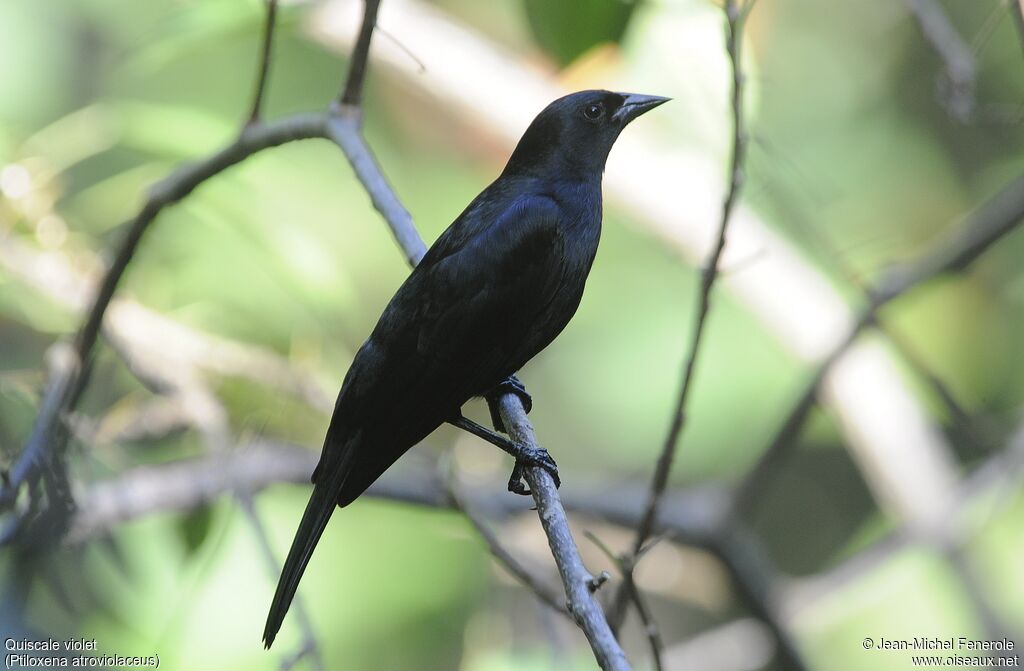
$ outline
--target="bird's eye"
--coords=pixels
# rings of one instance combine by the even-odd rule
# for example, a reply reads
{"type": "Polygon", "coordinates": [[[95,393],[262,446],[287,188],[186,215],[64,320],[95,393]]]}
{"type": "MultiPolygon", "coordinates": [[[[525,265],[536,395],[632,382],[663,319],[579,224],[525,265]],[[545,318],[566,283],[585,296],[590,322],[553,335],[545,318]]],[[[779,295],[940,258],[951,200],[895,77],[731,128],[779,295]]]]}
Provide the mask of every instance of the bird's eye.
{"type": "Polygon", "coordinates": [[[584,108],[584,115],[587,119],[594,120],[598,119],[603,113],[603,109],[600,105],[596,104],[591,104],[584,108]]]}

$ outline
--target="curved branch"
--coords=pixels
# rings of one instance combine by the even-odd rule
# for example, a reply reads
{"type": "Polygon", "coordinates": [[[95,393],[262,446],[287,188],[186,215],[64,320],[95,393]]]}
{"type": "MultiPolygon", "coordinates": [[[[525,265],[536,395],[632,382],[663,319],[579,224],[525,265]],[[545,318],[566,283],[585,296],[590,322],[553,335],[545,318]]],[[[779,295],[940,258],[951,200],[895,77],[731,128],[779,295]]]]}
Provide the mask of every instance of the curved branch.
{"type": "Polygon", "coordinates": [[[68,356],[62,357],[59,365],[52,368],[41,405],[29,437],[9,476],[0,488],[0,508],[9,508],[22,485],[36,478],[42,465],[62,452],[65,441],[57,429],[64,414],[74,407],[86,381],[87,364],[112,297],[145,232],[163,209],[183,199],[206,180],[264,149],[300,139],[324,137],[327,116],[323,114],[298,114],[275,122],[247,126],[235,141],[212,156],[195,164],[183,167],[153,187],[140,212],[128,222],[128,228],[113,260],[105,273],[85,319],[74,339],[68,356]]]}
{"type": "Polygon", "coordinates": [[[270,67],[274,28],[275,26],[278,0],[265,0],[266,6],[265,20],[263,26],[260,56],[254,94],[251,108],[247,123],[249,125],[257,123],[261,117],[263,101],[270,67]]]}
{"type": "Polygon", "coordinates": [[[711,296],[718,274],[718,266],[725,247],[728,228],[744,179],[744,160],[746,149],[746,136],[743,113],[743,75],[740,62],[741,32],[743,22],[754,2],[749,0],[743,8],[734,0],[726,0],[724,8],[726,21],[725,44],[732,75],[730,105],[733,129],[728,187],[723,201],[715,245],[702,271],[692,340],[685,360],[674,414],[653,474],[647,506],[637,531],[632,548],[632,557],[624,563],[623,582],[614,599],[610,618],[614,627],[618,627],[624,617],[629,592],[637,589],[633,581],[633,568],[646,542],[652,535],[659,505],[667,486],[679,441],[685,426],[687,402],[691,389],[711,301],[711,296]]]}

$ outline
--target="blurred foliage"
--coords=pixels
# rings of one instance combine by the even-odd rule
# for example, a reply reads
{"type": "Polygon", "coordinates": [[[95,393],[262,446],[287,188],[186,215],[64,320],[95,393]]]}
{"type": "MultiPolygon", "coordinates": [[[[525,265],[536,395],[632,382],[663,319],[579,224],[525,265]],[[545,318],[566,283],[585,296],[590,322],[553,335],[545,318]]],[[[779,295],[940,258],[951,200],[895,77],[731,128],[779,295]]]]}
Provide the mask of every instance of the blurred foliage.
{"type": "Polygon", "coordinates": [[[568,64],[593,47],[608,42],[617,43],[625,33],[637,3],[632,0],[587,0],[572,3],[556,2],[546,2],[542,0],[522,0],[532,33],[540,46],[561,64],[568,64]]]}
{"type": "MultiPolygon", "coordinates": [[[[868,281],[890,261],[912,257],[1024,166],[1020,46],[1001,2],[943,3],[978,57],[978,114],[968,125],[950,118],[936,84],[942,65],[897,1],[760,0],[749,25],[746,58],[751,144],[745,200],[814,261],[852,302],[859,298],[849,276],[868,281]]],[[[111,248],[154,180],[232,139],[247,109],[262,14],[258,0],[37,0],[0,3],[0,170],[13,166],[29,178],[29,193],[0,199],[0,234],[65,255],[82,271],[95,270],[95,254],[111,248]]],[[[269,150],[205,184],[183,204],[167,210],[147,235],[122,287],[126,295],[198,329],[274,349],[333,387],[408,269],[338,150],[312,140],[269,150]]],[[[547,634],[534,604],[493,572],[486,553],[460,516],[362,500],[334,519],[302,585],[329,669],[552,669],[547,634]]],[[[97,637],[103,652],[161,655],[166,669],[276,669],[280,656],[263,652],[258,640],[274,579],[243,516],[226,500],[189,516],[157,515],[120,528],[110,543],[63,551],[39,567],[27,597],[27,624],[40,634],[97,637]]],[[[585,482],[647,477],[667,426],[690,326],[695,271],[609,202],[603,244],[580,312],[561,338],[523,371],[537,404],[532,419],[566,475],[585,482]]],[[[613,55],[586,70],[585,84],[665,94],[676,100],[649,124],[665,147],[723,166],[730,137],[720,9],[704,0],[554,2],[442,0],[443,9],[531,62],[545,53],[550,69],[572,71],[601,45],[617,44],[613,55]]],[[[982,259],[967,277],[938,281],[885,313],[986,429],[983,445],[950,435],[968,463],[1001,448],[1024,399],[1024,358],[1014,353],[1024,336],[1024,239],[1016,234],[982,259]]],[[[718,293],[674,481],[736,481],[755,461],[805,381],[806,373],[737,301],[718,293]]],[[[904,657],[859,649],[865,635],[976,635],[982,626],[948,565],[913,545],[800,618],[799,640],[819,669],[906,669],[904,657]]],[[[760,499],[750,520],[781,568],[805,576],[834,565],[890,528],[843,448],[832,417],[816,413],[795,455],[760,499]]],[[[366,124],[375,151],[427,240],[433,240],[499,169],[485,130],[451,125],[446,112],[405,104],[407,88],[382,70],[371,70],[366,124]]],[[[33,421],[46,347],[76,324],[70,311],[0,269],[0,461],[15,453],[33,421]]],[[[283,5],[266,107],[269,117],[324,107],[344,73],[344,59],[308,36],[306,3],[283,5]]],[[[978,524],[969,553],[987,570],[985,583],[1008,622],[1024,627],[1024,573],[1020,572],[1022,498],[1017,490],[970,512],[978,524]]],[[[317,448],[328,418],[271,389],[231,377],[216,381],[238,436],[267,433],[317,448]]],[[[733,594],[698,600],[686,587],[714,583],[716,572],[676,557],[657,600],[665,631],[697,630],[743,611],[733,594]]],[[[105,478],[130,466],[199,454],[199,440],[189,432],[142,444],[75,446],[76,476],[105,478]]],[[[80,407],[96,418],[149,395],[105,347],[80,407]]],[[[276,552],[286,548],[307,493],[279,486],[256,499],[276,552]]],[[[507,464],[496,456],[476,456],[500,488],[507,464]]],[[[587,652],[573,647],[556,668],[592,668],[587,652]]],[[[298,628],[291,623],[278,644],[284,652],[298,646],[298,628]]],[[[910,366],[906,368],[931,407],[940,408],[910,366]]],[[[424,450],[459,440],[441,430],[424,450]]],[[[11,570],[18,558],[3,557],[0,569],[11,570]]]]}

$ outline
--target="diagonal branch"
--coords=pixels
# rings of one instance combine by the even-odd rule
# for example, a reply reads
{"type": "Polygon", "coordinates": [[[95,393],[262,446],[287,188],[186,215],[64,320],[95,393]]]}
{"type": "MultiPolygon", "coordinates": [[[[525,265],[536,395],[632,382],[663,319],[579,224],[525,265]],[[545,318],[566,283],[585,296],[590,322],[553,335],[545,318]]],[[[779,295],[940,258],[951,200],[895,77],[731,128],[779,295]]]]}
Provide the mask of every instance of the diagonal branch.
{"type": "Polygon", "coordinates": [[[795,404],[758,462],[738,488],[735,501],[735,511],[748,509],[754,498],[754,493],[785,452],[793,447],[805,419],[815,400],[819,387],[833,364],[854,343],[861,332],[873,323],[879,310],[885,305],[927,282],[942,275],[964,269],[1004,236],[1016,229],[1024,220],[1024,174],[1011,182],[968,216],[967,220],[946,239],[915,261],[890,269],[867,294],[870,298],[847,336],[825,357],[819,362],[795,404]]]}
{"type": "Polygon", "coordinates": [[[696,311],[694,331],[684,365],[680,387],[671,424],[656,465],[647,506],[634,540],[632,551],[634,561],[625,562],[624,581],[613,603],[610,618],[616,628],[622,623],[628,590],[637,589],[631,584],[635,559],[653,533],[659,505],[667,486],[679,440],[685,426],[687,402],[690,392],[710,306],[711,294],[718,275],[718,265],[725,247],[729,222],[743,182],[743,165],[746,147],[746,137],[743,115],[743,76],[740,60],[742,22],[752,6],[753,0],[741,8],[735,0],[725,0],[726,32],[726,49],[732,72],[731,101],[733,129],[729,181],[722,207],[715,245],[702,272],[696,311]]]}
{"type": "MultiPolygon", "coordinates": [[[[567,599],[569,612],[586,635],[599,665],[606,670],[631,668],[591,589],[595,579],[584,566],[572,534],[554,481],[548,472],[538,467],[526,467],[524,477],[531,490],[539,516],[561,576],[567,599]]],[[[511,437],[519,444],[538,449],[535,435],[519,396],[505,393],[497,402],[501,418],[511,437]]]]}
{"type": "Polygon", "coordinates": [[[185,198],[201,183],[264,149],[297,140],[324,136],[326,115],[320,114],[299,114],[276,122],[247,127],[234,142],[208,158],[179,170],[153,188],[140,212],[127,225],[127,230],[114,259],[105,273],[84,321],[74,339],[66,362],[49,376],[44,397],[29,437],[8,478],[0,489],[0,508],[9,508],[22,485],[37,478],[42,465],[50,459],[60,457],[65,443],[58,428],[63,416],[74,406],[87,381],[83,372],[96,342],[103,319],[118,284],[132,259],[140,241],[150,225],[164,208],[185,198]]]}

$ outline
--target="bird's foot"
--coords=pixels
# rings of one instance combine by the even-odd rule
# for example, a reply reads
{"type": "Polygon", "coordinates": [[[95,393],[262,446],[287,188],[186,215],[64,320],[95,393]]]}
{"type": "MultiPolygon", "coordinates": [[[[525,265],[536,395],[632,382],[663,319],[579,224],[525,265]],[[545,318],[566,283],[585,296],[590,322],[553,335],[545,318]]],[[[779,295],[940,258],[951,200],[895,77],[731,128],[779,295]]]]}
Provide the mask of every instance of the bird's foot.
{"type": "Polygon", "coordinates": [[[515,375],[511,375],[488,392],[485,397],[490,413],[492,424],[497,431],[507,433],[499,411],[499,399],[503,394],[513,393],[518,396],[527,414],[532,410],[533,403],[532,398],[521,381],[515,375]]]}
{"type": "Polygon", "coordinates": [[[449,422],[454,425],[496,445],[515,458],[515,466],[509,480],[508,488],[511,492],[524,495],[531,495],[530,491],[524,483],[524,469],[528,467],[536,467],[544,469],[554,480],[556,487],[560,486],[560,481],[557,465],[545,449],[538,447],[530,447],[514,441],[503,435],[496,433],[456,412],[449,422]]]}
{"type": "Polygon", "coordinates": [[[525,484],[524,471],[526,467],[536,467],[541,468],[551,475],[556,487],[560,487],[560,479],[556,463],[546,450],[542,448],[531,448],[523,446],[519,446],[520,451],[508,483],[508,490],[513,493],[529,496],[533,494],[525,484]]]}

